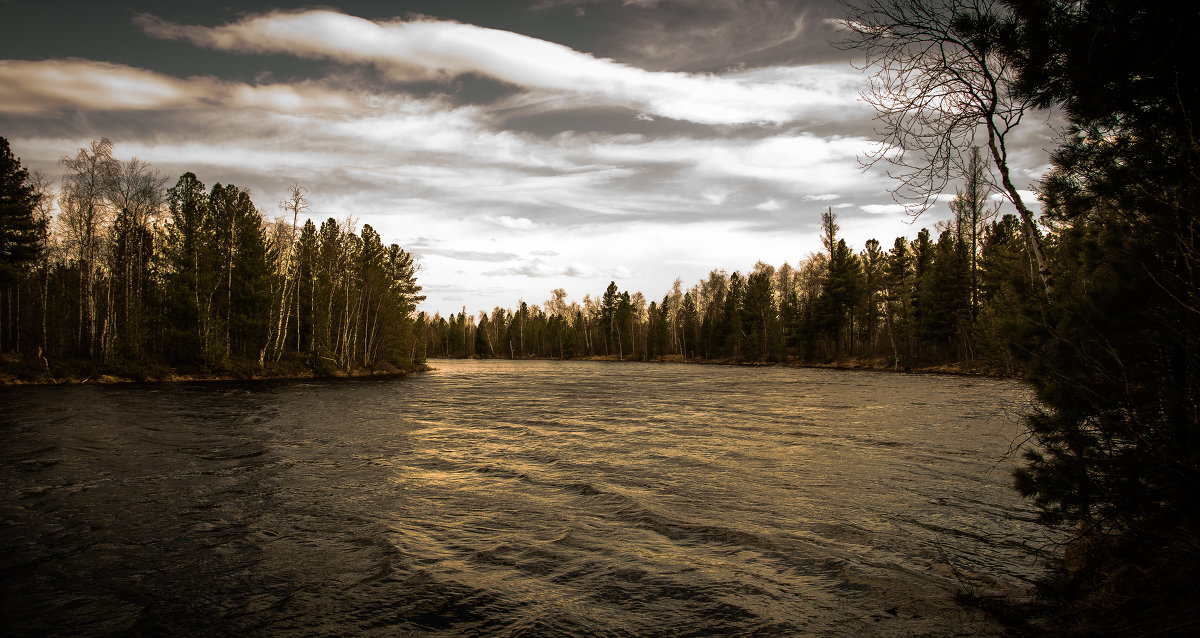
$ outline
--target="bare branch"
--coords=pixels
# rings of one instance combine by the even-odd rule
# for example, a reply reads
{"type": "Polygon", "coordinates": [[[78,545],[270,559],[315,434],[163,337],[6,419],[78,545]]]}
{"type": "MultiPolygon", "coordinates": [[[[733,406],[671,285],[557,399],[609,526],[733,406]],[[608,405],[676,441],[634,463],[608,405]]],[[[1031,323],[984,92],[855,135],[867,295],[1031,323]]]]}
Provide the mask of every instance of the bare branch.
{"type": "Polygon", "coordinates": [[[861,97],[876,110],[878,146],[862,160],[867,167],[886,162],[898,170],[887,173],[899,181],[892,194],[897,203],[918,202],[916,216],[931,207],[953,178],[964,172],[957,150],[975,146],[981,134],[1001,178],[1000,187],[1019,212],[1047,292],[1051,289],[1050,275],[1031,214],[1010,176],[1005,136],[1019,123],[1030,102],[1012,91],[1015,69],[1000,45],[1015,27],[1009,12],[996,0],[858,0],[857,4],[848,6],[848,16],[844,23],[851,35],[839,46],[862,51],[866,57],[861,69],[873,73],[869,88],[861,97]]]}

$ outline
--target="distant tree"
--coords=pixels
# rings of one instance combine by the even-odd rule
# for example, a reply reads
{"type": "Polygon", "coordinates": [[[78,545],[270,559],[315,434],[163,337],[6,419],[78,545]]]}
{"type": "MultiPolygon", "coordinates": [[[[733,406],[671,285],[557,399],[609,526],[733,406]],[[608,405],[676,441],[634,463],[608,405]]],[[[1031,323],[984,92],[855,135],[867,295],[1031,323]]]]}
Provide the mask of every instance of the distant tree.
{"type": "Polygon", "coordinates": [[[746,360],[755,361],[778,358],[775,349],[778,331],[778,309],[774,294],[774,268],[760,262],[747,279],[742,307],[742,324],[744,335],[745,350],[744,355],[746,360]]]}
{"type": "Polygon", "coordinates": [[[834,253],[836,249],[838,238],[837,234],[841,227],[837,223],[837,217],[830,206],[826,212],[821,214],[821,241],[826,253],[831,261],[834,257],[834,253]]]}
{"type": "Polygon", "coordinates": [[[219,346],[215,340],[209,350],[222,351],[224,357],[254,358],[259,355],[266,342],[271,300],[269,283],[270,273],[263,219],[251,200],[248,192],[235,186],[216,184],[210,193],[208,205],[216,238],[214,249],[221,257],[216,269],[218,273],[216,301],[210,306],[213,323],[222,327],[219,346]]]}
{"type": "Polygon", "coordinates": [[[620,298],[619,290],[614,281],[611,281],[602,296],[599,310],[600,314],[599,318],[604,337],[605,355],[607,358],[609,351],[609,344],[612,340],[613,335],[617,334],[619,330],[617,311],[620,298]]]}
{"type": "Polygon", "coordinates": [[[295,249],[297,278],[296,287],[296,296],[298,301],[296,343],[297,353],[307,352],[311,363],[315,365],[319,358],[317,344],[318,281],[319,255],[319,241],[316,226],[310,218],[305,223],[300,231],[295,249]]]}
{"type": "Polygon", "coordinates": [[[695,355],[699,329],[698,312],[694,295],[690,291],[683,294],[679,315],[681,354],[685,361],[695,355]]]}
{"type": "Polygon", "coordinates": [[[963,176],[963,182],[950,206],[961,249],[967,256],[969,262],[965,265],[968,271],[971,314],[972,321],[977,317],[979,309],[978,288],[978,257],[985,225],[996,215],[997,207],[989,207],[988,200],[991,188],[987,178],[985,165],[978,147],[974,146],[970,148],[963,176]]]}
{"type": "Polygon", "coordinates": [[[912,281],[913,285],[912,304],[912,322],[913,334],[916,339],[918,354],[923,354],[922,345],[931,332],[930,325],[936,321],[934,298],[937,294],[936,281],[933,275],[933,266],[934,246],[927,228],[922,228],[915,239],[910,242],[910,251],[912,255],[912,281]]]}
{"type": "Polygon", "coordinates": [[[204,231],[209,227],[206,188],[192,172],[183,174],[167,192],[167,202],[170,218],[167,224],[167,234],[165,247],[168,313],[171,320],[167,323],[166,351],[170,359],[177,363],[197,361],[200,357],[207,337],[208,319],[205,312],[207,305],[201,300],[214,285],[215,274],[212,270],[209,258],[211,236],[204,231]]]}
{"type": "Polygon", "coordinates": [[[148,347],[151,312],[155,304],[153,278],[155,229],[153,225],[164,204],[165,179],[147,164],[135,158],[127,162],[117,161],[113,167],[112,178],[108,185],[107,197],[113,209],[113,220],[109,229],[107,270],[111,279],[107,313],[113,325],[105,341],[105,358],[110,361],[116,358],[136,361],[143,358],[148,347]]]}
{"type": "Polygon", "coordinates": [[[913,260],[908,241],[901,236],[894,240],[892,249],[888,252],[883,280],[884,290],[884,314],[895,369],[899,367],[900,351],[898,343],[904,345],[905,353],[909,354],[910,346],[909,329],[911,322],[911,313],[913,294],[913,260]]]}
{"type": "Polygon", "coordinates": [[[46,230],[42,221],[37,218],[36,211],[42,196],[31,182],[29,172],[22,167],[19,159],[12,154],[8,140],[0,136],[0,327],[0,351],[11,351],[19,349],[19,329],[21,324],[18,284],[28,270],[39,258],[44,248],[46,230]]]}
{"type": "Polygon", "coordinates": [[[884,299],[886,257],[877,239],[868,239],[859,257],[863,269],[862,320],[861,329],[865,343],[873,350],[877,347],[877,340],[880,336],[880,321],[884,299]]]}
{"type": "MultiPolygon", "coordinates": [[[[280,211],[291,214],[290,235],[283,243],[283,250],[278,251],[277,276],[279,280],[278,291],[279,307],[273,333],[275,359],[282,355],[289,333],[288,328],[294,314],[298,318],[301,301],[297,289],[299,285],[299,263],[295,256],[297,232],[299,232],[298,219],[299,213],[309,211],[306,188],[294,183],[289,189],[289,194],[287,198],[279,202],[280,211]]],[[[297,325],[297,342],[300,330],[297,325]]],[[[261,356],[266,354],[265,348],[261,356]]]]}
{"type": "Polygon", "coordinates": [[[826,279],[823,286],[820,303],[823,323],[833,342],[833,352],[836,357],[853,348],[854,315],[853,311],[865,289],[865,282],[861,263],[856,254],[852,253],[844,240],[838,240],[830,260],[826,279]]]}
{"type": "Polygon", "coordinates": [[[97,300],[103,273],[103,265],[100,259],[109,212],[107,197],[118,164],[112,156],[112,142],[107,139],[95,140],[86,148],[79,149],[75,155],[61,158],[60,163],[65,169],[60,197],[60,221],[77,272],[78,312],[76,346],[81,353],[94,358],[98,355],[101,336],[100,315],[97,300]]]}

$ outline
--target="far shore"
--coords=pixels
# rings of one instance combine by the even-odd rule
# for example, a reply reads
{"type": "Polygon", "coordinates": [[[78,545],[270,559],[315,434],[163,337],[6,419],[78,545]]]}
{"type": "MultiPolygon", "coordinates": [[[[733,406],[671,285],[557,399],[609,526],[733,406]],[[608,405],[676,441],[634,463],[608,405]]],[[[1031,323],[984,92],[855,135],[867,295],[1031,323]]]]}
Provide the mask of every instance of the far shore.
{"type": "MultiPolygon", "coordinates": [[[[45,385],[207,382],[371,378],[399,378],[436,369],[425,363],[402,367],[362,368],[321,373],[305,368],[292,368],[272,370],[255,370],[240,374],[225,370],[212,371],[161,369],[151,373],[133,375],[116,372],[107,372],[84,375],[67,373],[60,376],[44,373],[29,375],[0,369],[0,386],[45,385]]],[[[898,365],[888,358],[846,358],[825,362],[797,361],[776,362],[760,361],[750,362],[731,359],[684,359],[677,354],[648,361],[601,356],[566,359],[576,361],[593,361],[611,363],[691,364],[698,365],[761,367],[785,367],[819,369],[852,370],[915,374],[935,374],[997,378],[1019,378],[1019,374],[991,361],[952,362],[932,364],[915,364],[903,361],[898,365]]],[[[562,360],[556,357],[526,357],[515,359],[488,359],[499,361],[539,361],[562,360]]],[[[448,356],[448,360],[467,360],[448,356]]]]}
{"type": "Polygon", "coordinates": [[[566,359],[556,357],[534,356],[511,359],[507,358],[451,357],[430,357],[434,359],[461,360],[531,361],[567,360],[572,361],[591,361],[615,363],[631,363],[717,365],[755,367],[786,367],[820,369],[853,370],[916,374],[940,374],[960,376],[974,376],[994,378],[1020,378],[1020,371],[1006,370],[1004,366],[991,361],[947,362],[932,364],[917,364],[901,361],[898,365],[890,359],[878,358],[844,358],[827,362],[817,362],[793,360],[785,361],[742,361],[731,359],[684,359],[678,355],[670,355],[666,357],[651,360],[631,359],[620,359],[614,356],[577,357],[566,359]]]}
{"type": "Polygon", "coordinates": [[[86,376],[67,374],[58,377],[51,374],[21,375],[0,369],[0,386],[101,384],[168,383],[292,380],[347,379],[375,378],[380,379],[405,377],[410,374],[428,371],[433,369],[423,363],[402,367],[384,367],[376,369],[362,368],[321,373],[309,369],[259,370],[241,374],[228,371],[168,370],[145,374],[131,375],[117,372],[99,373],[86,376]]]}

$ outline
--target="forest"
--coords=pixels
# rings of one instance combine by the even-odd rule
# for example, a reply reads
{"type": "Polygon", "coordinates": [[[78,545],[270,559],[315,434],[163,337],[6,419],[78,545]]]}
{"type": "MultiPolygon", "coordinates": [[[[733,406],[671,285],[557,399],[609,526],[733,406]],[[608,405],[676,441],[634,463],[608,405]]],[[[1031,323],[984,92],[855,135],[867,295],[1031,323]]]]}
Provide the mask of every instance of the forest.
{"type": "Polygon", "coordinates": [[[423,352],[434,357],[567,358],[603,358],[621,360],[835,363],[902,369],[935,367],[1013,375],[1021,362],[1010,350],[1010,333],[1023,319],[1022,309],[1037,302],[1039,283],[1017,218],[1011,214],[997,217],[979,148],[967,150],[967,178],[950,205],[954,217],[934,230],[921,229],[913,240],[897,237],[888,248],[873,239],[857,252],[838,236],[837,215],[830,209],[821,214],[823,252],[813,253],[794,267],[785,263],[777,268],[760,262],[747,274],[717,270],[685,291],[680,280],[661,299],[648,301],[643,293],[619,290],[614,281],[602,292],[568,304],[565,291],[557,288],[542,305],[519,302],[515,309],[495,308],[491,313],[421,316],[417,319],[424,336],[423,352]]]}
{"type": "Polygon", "coordinates": [[[397,372],[415,369],[416,343],[412,314],[421,297],[412,256],[394,244],[386,246],[369,224],[357,230],[352,220],[299,223],[300,214],[309,208],[305,188],[294,184],[278,218],[269,220],[245,190],[232,184],[207,186],[190,171],[171,184],[144,161],[114,159],[110,140],[97,140],[60,161],[64,172],[58,189],[44,175],[30,174],[13,154],[6,139],[0,137],[0,255],[0,349],[7,372],[17,379],[41,380],[101,378],[168,379],[178,374],[211,377],[239,377],[347,374],[364,371],[397,372]]]}

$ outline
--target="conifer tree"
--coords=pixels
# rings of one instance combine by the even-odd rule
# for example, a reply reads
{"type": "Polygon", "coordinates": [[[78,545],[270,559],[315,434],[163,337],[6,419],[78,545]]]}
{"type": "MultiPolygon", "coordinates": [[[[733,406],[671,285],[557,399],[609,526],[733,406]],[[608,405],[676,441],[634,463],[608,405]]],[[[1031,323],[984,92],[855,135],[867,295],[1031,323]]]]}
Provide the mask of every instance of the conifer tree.
{"type": "Polygon", "coordinates": [[[14,351],[20,348],[19,339],[21,320],[18,286],[28,269],[38,260],[44,247],[45,228],[34,215],[41,196],[30,182],[29,174],[12,152],[7,139],[0,137],[0,351],[14,351]]]}

